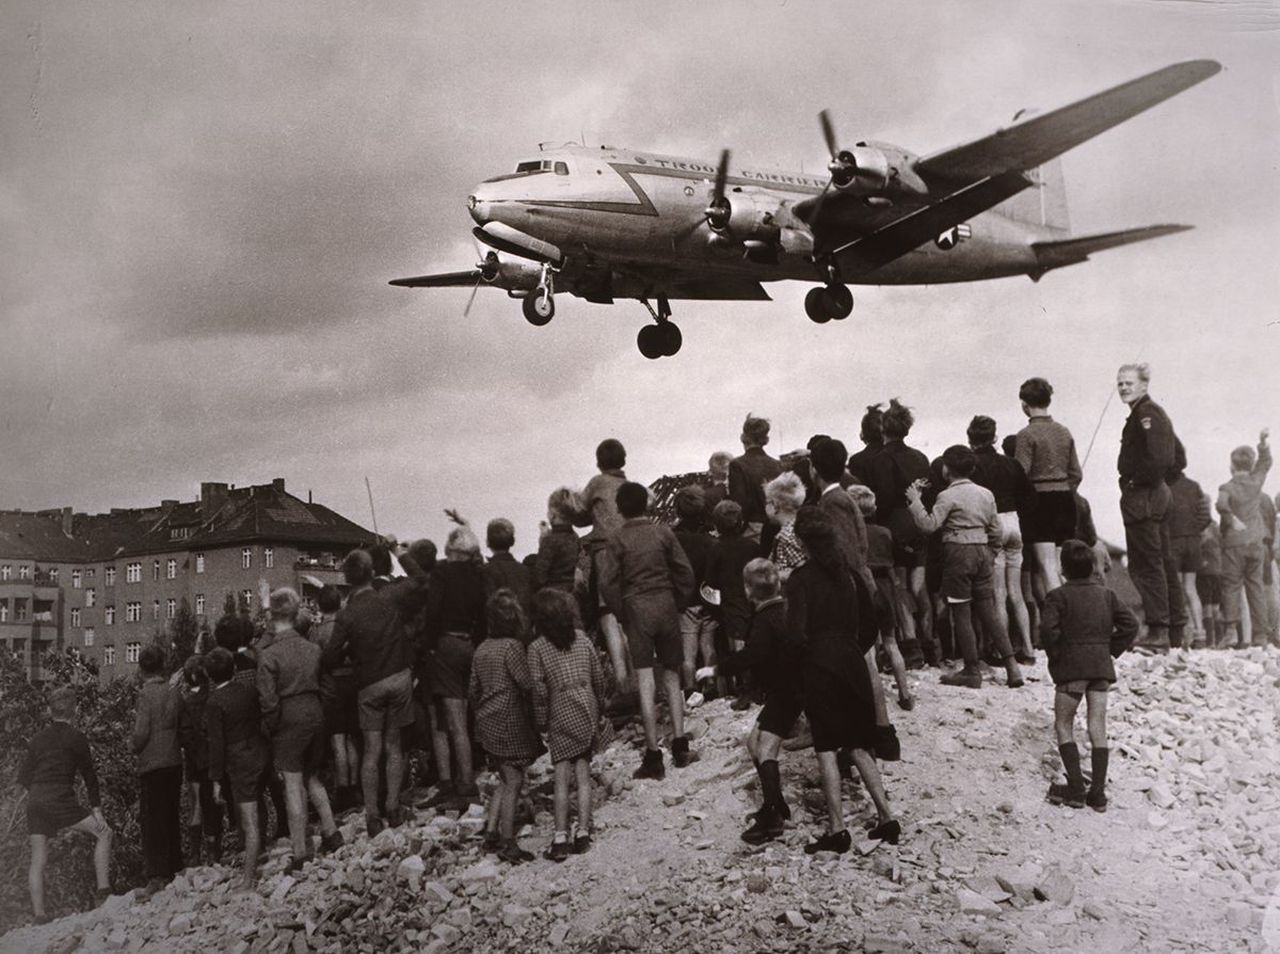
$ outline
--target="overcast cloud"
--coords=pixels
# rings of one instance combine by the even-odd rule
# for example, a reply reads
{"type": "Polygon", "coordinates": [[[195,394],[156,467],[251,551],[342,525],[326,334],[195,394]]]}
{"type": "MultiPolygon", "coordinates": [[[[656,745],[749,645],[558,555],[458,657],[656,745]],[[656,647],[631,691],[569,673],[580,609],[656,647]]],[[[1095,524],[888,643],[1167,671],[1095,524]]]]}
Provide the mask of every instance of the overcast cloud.
{"type": "MultiPolygon", "coordinates": [[[[380,529],[442,537],[446,505],[481,521],[500,514],[516,519],[520,552],[532,547],[547,493],[559,483],[584,484],[601,437],[622,438],[635,479],[702,468],[712,449],[732,449],[747,410],[773,418],[775,451],[798,447],[815,431],[840,436],[853,448],[863,405],[899,394],[918,411],[913,442],[932,455],[961,438],[972,413],[991,413],[1005,434],[1022,426],[1017,385],[1034,373],[1055,383],[1054,413],[1087,446],[1120,362],[1143,357],[1206,488],[1224,479],[1228,451],[1280,417],[1273,375],[1280,352],[1280,82],[1280,13],[1273,4],[1141,2],[1025,3],[555,4],[124,3],[8,2],[0,16],[0,403],[0,507],[102,509],[196,496],[201,479],[248,483],[284,476],[292,489],[369,524],[363,477],[374,484],[380,529]],[[818,328],[803,317],[803,285],[772,285],[773,303],[676,303],[686,343],[678,358],[645,362],[634,345],[647,313],[634,301],[606,307],[562,297],[551,325],[535,330],[503,294],[483,288],[465,318],[467,291],[388,288],[388,278],[473,264],[465,199],[471,186],[537,151],[537,142],[579,139],[713,158],[725,146],[745,162],[820,170],[825,162],[816,113],[830,107],[842,140],[884,139],[924,153],[986,133],[1024,106],[1053,107],[1175,61],[1203,56],[1225,64],[1221,74],[1065,156],[1073,228],[1082,233],[1165,222],[1194,223],[1196,231],[1108,253],[1043,278],[921,288],[856,287],[852,319],[818,328]]],[[[1124,413],[1117,399],[1104,417],[1084,483],[1106,535],[1120,540],[1113,464],[1124,413]]]]}

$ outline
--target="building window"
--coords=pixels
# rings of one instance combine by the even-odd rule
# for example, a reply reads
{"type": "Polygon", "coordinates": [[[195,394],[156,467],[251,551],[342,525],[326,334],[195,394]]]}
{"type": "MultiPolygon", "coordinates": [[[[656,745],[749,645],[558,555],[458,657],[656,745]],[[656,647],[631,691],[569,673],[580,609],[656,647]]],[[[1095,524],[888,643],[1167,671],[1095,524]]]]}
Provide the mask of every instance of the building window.
{"type": "Polygon", "coordinates": [[[205,556],[202,552],[195,555],[195,572],[201,574],[205,572],[205,556]]]}
{"type": "Polygon", "coordinates": [[[274,549],[269,547],[264,549],[264,563],[266,568],[274,568],[274,549]]]}
{"type": "Polygon", "coordinates": [[[166,564],[166,578],[171,580],[176,578],[177,567],[177,563],[176,559],[169,559],[166,564]]]}
{"type": "Polygon", "coordinates": [[[81,588],[82,582],[82,574],[80,570],[77,569],[72,571],[71,578],[72,588],[77,589],[81,588]]]}
{"type": "Polygon", "coordinates": [[[94,607],[96,602],[96,590],[92,586],[85,589],[85,605],[88,609],[94,607]]]}
{"type": "Polygon", "coordinates": [[[244,589],[241,593],[241,606],[250,612],[253,612],[253,592],[249,589],[244,589]]]}
{"type": "Polygon", "coordinates": [[[141,643],[137,642],[133,642],[126,645],[126,661],[130,663],[137,663],[140,657],[141,643]]]}
{"type": "Polygon", "coordinates": [[[137,583],[141,582],[141,578],[142,566],[141,562],[133,562],[126,565],[126,583],[137,583]]]}
{"type": "Polygon", "coordinates": [[[79,627],[81,624],[81,609],[77,607],[73,607],[70,611],[70,625],[73,627],[79,627]]]}
{"type": "Polygon", "coordinates": [[[8,600],[0,600],[0,623],[7,623],[9,614],[8,600]]]}
{"type": "Polygon", "coordinates": [[[116,574],[116,566],[108,566],[104,568],[104,585],[108,586],[112,586],[115,584],[116,574]]]}
{"type": "Polygon", "coordinates": [[[250,569],[252,566],[252,549],[247,547],[242,549],[242,569],[250,569]]]}
{"type": "Polygon", "coordinates": [[[14,611],[15,622],[25,622],[28,618],[28,601],[24,598],[15,598],[14,603],[14,611]]]}
{"type": "Polygon", "coordinates": [[[140,601],[129,601],[126,605],[126,622],[141,622],[142,605],[140,601]]]}
{"type": "Polygon", "coordinates": [[[160,561],[156,559],[153,563],[153,580],[160,580],[160,561]]]}
{"type": "Polygon", "coordinates": [[[171,598],[166,601],[166,617],[169,621],[175,619],[176,615],[176,600],[171,598]]]}
{"type": "Polygon", "coordinates": [[[26,580],[30,578],[31,572],[31,566],[23,564],[25,565],[19,565],[18,570],[18,580],[26,580]]]}
{"type": "Polygon", "coordinates": [[[154,599],[152,609],[152,620],[158,620],[160,616],[160,601],[154,599]]]}
{"type": "Polygon", "coordinates": [[[90,567],[85,572],[85,577],[88,579],[96,579],[96,568],[90,567]]]}
{"type": "Polygon", "coordinates": [[[111,626],[115,624],[115,609],[114,605],[107,605],[104,610],[104,617],[105,625],[111,626]]]}
{"type": "Polygon", "coordinates": [[[103,657],[104,665],[111,666],[115,665],[115,648],[112,644],[104,647],[103,652],[103,657]]]}
{"type": "Polygon", "coordinates": [[[199,616],[203,616],[205,612],[205,598],[203,594],[197,594],[195,600],[195,613],[199,616]]]}
{"type": "Polygon", "coordinates": [[[59,577],[59,568],[53,567],[48,570],[48,578],[49,582],[54,584],[58,583],[59,577]]]}
{"type": "Polygon", "coordinates": [[[83,641],[85,647],[90,647],[94,646],[96,635],[94,627],[86,627],[84,631],[84,637],[83,641]]]}
{"type": "Polygon", "coordinates": [[[4,565],[0,565],[0,581],[7,581],[11,579],[12,569],[10,565],[6,564],[4,565]]]}

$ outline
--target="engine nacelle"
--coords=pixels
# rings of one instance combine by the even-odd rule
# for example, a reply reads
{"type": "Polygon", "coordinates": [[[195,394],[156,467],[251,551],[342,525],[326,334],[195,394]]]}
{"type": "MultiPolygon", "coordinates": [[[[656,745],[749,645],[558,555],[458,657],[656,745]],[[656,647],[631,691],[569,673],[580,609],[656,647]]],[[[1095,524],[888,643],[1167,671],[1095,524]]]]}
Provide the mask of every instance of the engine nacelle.
{"type": "Polygon", "coordinates": [[[840,151],[829,165],[833,185],[839,190],[867,196],[894,195],[928,195],[928,187],[912,169],[910,154],[892,147],[886,149],[876,145],[861,143],[851,149],[840,151]]]}
{"type": "Polygon", "coordinates": [[[727,206],[727,213],[709,217],[708,222],[714,233],[725,238],[731,238],[739,242],[753,240],[768,243],[776,242],[781,228],[777,221],[780,205],[779,200],[774,196],[736,189],[725,196],[724,201],[727,206]]]}
{"type": "Polygon", "coordinates": [[[489,283],[508,290],[532,290],[539,285],[542,272],[541,265],[525,261],[500,261],[496,270],[490,278],[487,274],[482,277],[489,283]]]}

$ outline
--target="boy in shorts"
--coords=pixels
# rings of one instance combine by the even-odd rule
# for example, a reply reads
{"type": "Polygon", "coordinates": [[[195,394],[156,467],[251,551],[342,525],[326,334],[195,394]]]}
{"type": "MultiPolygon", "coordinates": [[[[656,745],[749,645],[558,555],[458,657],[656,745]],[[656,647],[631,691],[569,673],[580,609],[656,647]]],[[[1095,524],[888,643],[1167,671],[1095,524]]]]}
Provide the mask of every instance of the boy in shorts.
{"type": "Polygon", "coordinates": [[[1005,666],[1008,688],[1020,688],[1024,683],[1007,632],[996,611],[993,574],[994,552],[1001,544],[1003,534],[993,493],[969,480],[977,464],[974,452],[965,445],[952,445],[942,455],[943,477],[950,483],[939,494],[931,512],[924,511],[919,480],[907,488],[908,507],[917,527],[927,534],[942,531],[943,569],[940,592],[950,611],[954,639],[964,661],[963,670],[942,675],[941,684],[981,689],[982,679],[972,613],[975,608],[982,626],[1005,666]]]}
{"type": "Polygon", "coordinates": [[[42,924],[49,920],[44,904],[44,873],[47,862],[48,839],[66,828],[92,836],[96,839],[94,865],[99,903],[110,896],[109,865],[113,832],[105,821],[100,805],[99,785],[86,737],[72,725],[75,716],[76,694],[74,687],[55,688],[48,699],[52,722],[32,739],[18,775],[18,784],[28,792],[27,810],[31,849],[29,885],[35,923],[42,924]],[[84,782],[90,809],[86,810],[78,803],[74,789],[74,778],[78,772],[84,782]]]}
{"type": "Polygon", "coordinates": [[[683,767],[694,761],[683,726],[683,696],[680,676],[683,659],[680,613],[694,598],[696,585],[694,572],[671,528],[649,522],[644,516],[649,504],[649,491],[640,483],[624,482],[615,493],[618,511],[624,521],[608,541],[601,564],[600,590],[608,610],[620,620],[636,675],[646,746],[643,762],[633,777],[660,779],[665,775],[663,756],[657,745],[654,662],[663,666],[663,683],[671,714],[673,734],[671,749],[674,766],[683,767]]]}
{"type": "Polygon", "coordinates": [[[1067,582],[1046,595],[1041,624],[1041,637],[1049,662],[1049,672],[1055,683],[1055,733],[1068,782],[1051,784],[1047,800],[1078,809],[1087,804],[1097,812],[1104,812],[1107,804],[1105,789],[1109,757],[1106,730],[1106,696],[1116,678],[1113,659],[1131,647],[1138,632],[1138,620],[1132,611],[1105,585],[1093,578],[1094,560],[1092,549],[1078,539],[1065,542],[1060,559],[1067,582]],[[1086,794],[1078,749],[1074,739],[1074,720],[1082,695],[1087,699],[1087,724],[1091,747],[1092,781],[1086,794]]]}

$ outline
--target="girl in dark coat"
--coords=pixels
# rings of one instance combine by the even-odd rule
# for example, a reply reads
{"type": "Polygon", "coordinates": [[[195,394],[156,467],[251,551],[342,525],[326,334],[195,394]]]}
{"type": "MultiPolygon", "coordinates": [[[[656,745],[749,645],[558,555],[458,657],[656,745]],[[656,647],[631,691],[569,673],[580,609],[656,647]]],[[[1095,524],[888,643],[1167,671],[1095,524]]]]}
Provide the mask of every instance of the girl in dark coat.
{"type": "Polygon", "coordinates": [[[1049,786],[1049,802],[1077,808],[1088,805],[1100,813],[1106,810],[1105,784],[1109,760],[1106,730],[1106,696],[1117,677],[1112,660],[1130,647],[1139,630],[1136,616],[1112,591],[1094,578],[1094,551],[1079,540],[1069,540],[1063,545],[1061,563],[1068,582],[1047,594],[1042,614],[1041,639],[1049,659],[1049,672],[1055,683],[1055,731],[1068,782],[1049,786]],[[1091,787],[1086,795],[1078,748],[1074,740],[1074,719],[1082,696],[1087,697],[1087,719],[1093,774],[1091,787]]]}
{"type": "Polygon", "coordinates": [[[209,860],[216,862],[221,860],[222,810],[213,800],[211,780],[208,773],[208,746],[205,710],[209,695],[209,683],[202,656],[194,655],[186,660],[183,667],[180,694],[182,704],[179,720],[180,740],[182,744],[190,810],[187,827],[191,852],[190,859],[199,864],[203,847],[207,847],[209,860]]]}
{"type": "Polygon", "coordinates": [[[799,661],[804,709],[810,724],[828,810],[828,830],[804,849],[811,854],[821,851],[847,852],[853,840],[845,827],[837,753],[841,748],[853,749],[853,761],[877,809],[878,823],[870,832],[870,837],[897,843],[901,829],[890,808],[872,751],[876,743],[875,710],[870,674],[858,642],[861,610],[857,588],[836,544],[834,527],[826,514],[816,507],[802,507],[796,519],[796,534],[808,553],[808,562],[794,571],[786,584],[788,644],[799,661]]]}

